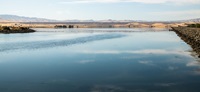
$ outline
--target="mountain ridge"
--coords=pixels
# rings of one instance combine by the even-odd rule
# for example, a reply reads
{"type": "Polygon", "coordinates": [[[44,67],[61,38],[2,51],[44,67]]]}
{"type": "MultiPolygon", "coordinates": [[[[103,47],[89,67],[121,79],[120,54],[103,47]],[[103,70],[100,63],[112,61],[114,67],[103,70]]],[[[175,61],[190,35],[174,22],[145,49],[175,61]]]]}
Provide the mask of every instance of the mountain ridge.
{"type": "Polygon", "coordinates": [[[56,20],[43,18],[31,17],[18,16],[16,15],[2,14],[4,15],[0,15],[0,22],[200,22],[200,18],[190,19],[186,20],[182,20],[168,21],[153,21],[137,20],[114,20],[110,19],[106,20],[91,20],[93,19],[89,20],[80,20],[76,19],[72,20],[56,20]]]}
{"type": "Polygon", "coordinates": [[[3,14],[5,15],[0,15],[0,19],[6,20],[12,22],[56,22],[57,20],[46,19],[44,18],[31,17],[27,17],[14,15],[9,15],[3,14]]]}

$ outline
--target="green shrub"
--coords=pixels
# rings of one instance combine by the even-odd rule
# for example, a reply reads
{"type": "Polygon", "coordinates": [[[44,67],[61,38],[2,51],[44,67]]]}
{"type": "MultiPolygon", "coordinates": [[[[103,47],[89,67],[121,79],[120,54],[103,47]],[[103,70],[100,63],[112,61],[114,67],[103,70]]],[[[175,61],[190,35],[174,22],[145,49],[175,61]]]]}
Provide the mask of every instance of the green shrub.
{"type": "Polygon", "coordinates": [[[0,25],[0,31],[4,30],[3,29],[0,25]]]}
{"type": "Polygon", "coordinates": [[[10,27],[3,27],[3,30],[10,30],[10,27]]]}
{"type": "Polygon", "coordinates": [[[200,28],[200,24],[196,24],[197,28],[200,28]]]}
{"type": "Polygon", "coordinates": [[[187,28],[188,27],[197,28],[200,28],[200,24],[188,24],[187,28]]]}

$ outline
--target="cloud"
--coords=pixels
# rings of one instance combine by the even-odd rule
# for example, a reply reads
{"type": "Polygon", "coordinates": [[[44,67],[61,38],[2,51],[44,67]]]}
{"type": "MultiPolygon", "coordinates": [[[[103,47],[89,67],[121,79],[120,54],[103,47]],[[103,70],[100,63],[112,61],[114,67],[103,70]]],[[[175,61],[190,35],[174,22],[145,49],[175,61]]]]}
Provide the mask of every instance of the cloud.
{"type": "Polygon", "coordinates": [[[125,2],[129,2],[144,3],[153,4],[168,3],[182,3],[189,4],[187,3],[194,4],[200,3],[200,0],[72,0],[74,1],[69,1],[59,2],[62,3],[116,3],[125,2]]]}
{"type": "Polygon", "coordinates": [[[177,18],[182,19],[182,20],[186,18],[187,16],[188,19],[197,18],[200,16],[200,10],[186,10],[184,11],[170,11],[156,12],[151,12],[150,16],[151,15],[158,16],[162,16],[163,19],[169,19],[172,18],[170,19],[175,18],[173,19],[177,18]]]}
{"type": "Polygon", "coordinates": [[[17,10],[13,10],[13,11],[10,12],[12,13],[19,13],[21,11],[17,10]]]}

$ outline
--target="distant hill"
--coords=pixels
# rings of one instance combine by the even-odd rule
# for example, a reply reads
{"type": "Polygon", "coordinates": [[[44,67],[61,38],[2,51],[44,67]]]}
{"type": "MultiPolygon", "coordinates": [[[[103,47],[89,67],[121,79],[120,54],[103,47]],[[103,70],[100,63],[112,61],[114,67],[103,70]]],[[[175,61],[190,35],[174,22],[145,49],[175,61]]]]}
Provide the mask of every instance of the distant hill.
{"type": "Polygon", "coordinates": [[[170,21],[151,21],[135,20],[114,20],[110,19],[106,20],[61,20],[61,21],[49,19],[41,18],[32,17],[28,17],[13,15],[0,15],[0,22],[106,22],[110,23],[117,22],[131,22],[129,23],[134,22],[200,22],[200,18],[186,20],[170,21]]]}
{"type": "Polygon", "coordinates": [[[0,22],[9,22],[11,21],[5,20],[0,18],[0,22]]]}
{"type": "Polygon", "coordinates": [[[195,19],[185,20],[185,22],[200,22],[200,18],[195,19]]]}
{"type": "Polygon", "coordinates": [[[0,15],[0,22],[57,22],[57,20],[53,20],[41,18],[30,17],[26,17],[13,15],[0,15]]]}
{"type": "Polygon", "coordinates": [[[94,20],[63,20],[65,21],[60,21],[63,22],[97,22],[94,20]]]}

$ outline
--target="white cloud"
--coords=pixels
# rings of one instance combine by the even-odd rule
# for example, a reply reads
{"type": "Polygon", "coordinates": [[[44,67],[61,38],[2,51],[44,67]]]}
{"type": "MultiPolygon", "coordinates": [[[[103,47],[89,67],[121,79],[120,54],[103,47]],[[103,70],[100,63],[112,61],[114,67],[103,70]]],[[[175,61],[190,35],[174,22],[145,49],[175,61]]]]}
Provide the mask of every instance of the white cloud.
{"type": "Polygon", "coordinates": [[[186,3],[195,4],[200,3],[200,0],[75,0],[71,1],[65,1],[60,3],[112,3],[127,2],[131,2],[146,3],[154,4],[165,3],[180,3],[178,4],[182,3],[186,3]]]}
{"type": "Polygon", "coordinates": [[[13,10],[13,11],[10,12],[12,13],[19,13],[21,11],[17,10],[13,10]]]}
{"type": "Polygon", "coordinates": [[[181,19],[185,19],[185,18],[189,19],[198,18],[200,15],[200,10],[186,10],[184,11],[170,11],[156,12],[151,12],[151,14],[149,15],[161,16],[163,20],[164,19],[170,19],[175,20],[176,18],[181,19]]]}

